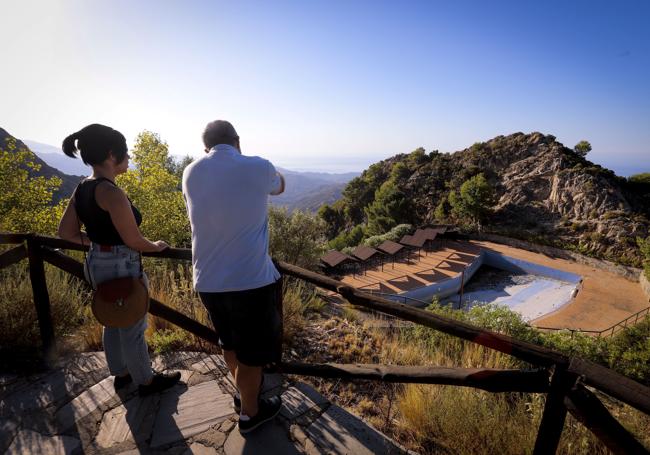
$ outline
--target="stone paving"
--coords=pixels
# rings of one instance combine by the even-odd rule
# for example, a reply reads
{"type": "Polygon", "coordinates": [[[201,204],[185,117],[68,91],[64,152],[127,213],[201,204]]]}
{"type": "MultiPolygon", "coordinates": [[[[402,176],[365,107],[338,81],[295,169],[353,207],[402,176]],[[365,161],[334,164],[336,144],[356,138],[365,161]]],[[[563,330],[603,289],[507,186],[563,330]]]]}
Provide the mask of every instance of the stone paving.
{"type": "Polygon", "coordinates": [[[17,454],[170,454],[175,455],[198,454],[382,454],[405,453],[404,449],[360,419],[330,402],[308,385],[298,382],[291,382],[279,375],[266,375],[264,395],[281,394],[284,408],[276,419],[244,437],[237,430],[237,417],[232,408],[232,396],[236,388],[222,357],[203,353],[180,352],[155,358],[153,367],[158,370],[182,372],[182,382],[168,391],[144,398],[139,397],[134,384],[116,394],[102,353],[85,353],[63,362],[50,372],[27,377],[0,374],[0,453],[17,454]]]}

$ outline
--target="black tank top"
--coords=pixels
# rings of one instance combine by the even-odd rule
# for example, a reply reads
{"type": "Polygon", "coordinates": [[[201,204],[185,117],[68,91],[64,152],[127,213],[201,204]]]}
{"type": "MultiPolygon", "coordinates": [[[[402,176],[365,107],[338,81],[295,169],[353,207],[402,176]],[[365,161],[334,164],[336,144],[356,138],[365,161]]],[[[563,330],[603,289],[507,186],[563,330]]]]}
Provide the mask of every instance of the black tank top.
{"type": "MultiPolygon", "coordinates": [[[[113,224],[109,213],[98,206],[95,197],[95,191],[98,184],[104,181],[116,185],[107,178],[100,177],[96,179],[88,178],[79,183],[73,195],[75,202],[75,206],[79,219],[85,226],[88,237],[93,242],[104,245],[124,245],[123,241],[113,224]]],[[[136,207],[131,202],[131,207],[138,227],[142,220],[142,216],[136,207]]]]}

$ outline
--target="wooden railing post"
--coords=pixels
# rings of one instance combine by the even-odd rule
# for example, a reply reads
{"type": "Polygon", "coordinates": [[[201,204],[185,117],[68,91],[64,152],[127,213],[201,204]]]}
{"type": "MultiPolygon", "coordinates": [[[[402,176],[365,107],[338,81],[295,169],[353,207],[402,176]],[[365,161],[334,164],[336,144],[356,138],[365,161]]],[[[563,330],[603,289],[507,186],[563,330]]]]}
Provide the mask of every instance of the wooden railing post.
{"type": "Polygon", "coordinates": [[[537,437],[533,454],[540,455],[555,454],[558,446],[563,429],[567,412],[567,409],[564,403],[564,399],[572,384],[570,383],[572,375],[568,374],[566,366],[556,365],[551,381],[550,390],[546,397],[546,401],[537,437]]]}
{"type": "Polygon", "coordinates": [[[27,240],[27,247],[28,253],[30,278],[35,306],[41,335],[44,358],[47,362],[53,361],[54,359],[56,348],[53,323],[51,313],[49,296],[46,282],[43,258],[40,250],[41,246],[34,238],[30,237],[27,240]]]}
{"type": "Polygon", "coordinates": [[[613,417],[601,401],[589,390],[578,382],[575,387],[569,392],[565,399],[565,404],[572,415],[584,425],[615,454],[628,455],[638,454],[646,455],[650,453],[630,432],[613,417]]]}

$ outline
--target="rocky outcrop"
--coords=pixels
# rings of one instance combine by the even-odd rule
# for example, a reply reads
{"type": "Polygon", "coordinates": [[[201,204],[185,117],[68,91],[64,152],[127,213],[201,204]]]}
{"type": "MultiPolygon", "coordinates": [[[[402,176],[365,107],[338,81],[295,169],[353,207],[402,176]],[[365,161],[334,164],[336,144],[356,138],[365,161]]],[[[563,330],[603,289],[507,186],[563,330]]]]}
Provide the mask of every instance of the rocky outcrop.
{"type": "Polygon", "coordinates": [[[550,142],[538,132],[528,137],[528,143],[535,146],[529,149],[531,156],[512,163],[498,176],[497,193],[499,197],[492,222],[498,228],[504,228],[508,234],[520,229],[530,237],[541,236],[551,243],[607,258],[638,265],[635,240],[637,236],[645,237],[648,232],[648,223],[641,207],[634,207],[625,195],[625,180],[617,177],[612,173],[585,161],[554,140],[550,142]]]}
{"type": "Polygon", "coordinates": [[[496,203],[484,229],[489,232],[554,246],[638,267],[641,261],[635,238],[648,236],[650,209],[650,189],[633,183],[581,157],[557,141],[554,136],[536,132],[529,134],[517,133],[507,136],[499,136],[485,143],[477,143],[464,150],[449,154],[434,152],[427,154],[421,149],[409,154],[398,155],[373,165],[358,179],[353,180],[343,192],[344,198],[339,204],[340,213],[362,214],[347,220],[347,227],[364,222],[362,209],[372,202],[376,189],[390,178],[413,206],[406,219],[396,220],[417,225],[435,222],[435,207],[447,200],[450,191],[459,189],[463,182],[481,172],[494,187],[496,192],[496,203]],[[404,164],[396,176],[394,171],[398,163],[404,164]]]}

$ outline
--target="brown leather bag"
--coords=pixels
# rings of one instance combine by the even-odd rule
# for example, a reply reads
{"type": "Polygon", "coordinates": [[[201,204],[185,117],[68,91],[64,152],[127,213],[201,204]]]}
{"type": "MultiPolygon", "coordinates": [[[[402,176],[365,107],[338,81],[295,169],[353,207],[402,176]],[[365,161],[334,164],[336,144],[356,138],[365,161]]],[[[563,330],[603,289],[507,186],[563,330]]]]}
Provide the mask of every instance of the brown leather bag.
{"type": "Polygon", "coordinates": [[[124,328],[132,326],[147,314],[149,307],[149,297],[148,290],[140,277],[124,277],[106,281],[97,285],[97,289],[94,294],[92,305],[92,311],[97,320],[105,327],[118,328],[124,328]]]}

